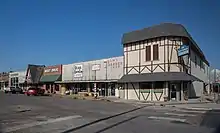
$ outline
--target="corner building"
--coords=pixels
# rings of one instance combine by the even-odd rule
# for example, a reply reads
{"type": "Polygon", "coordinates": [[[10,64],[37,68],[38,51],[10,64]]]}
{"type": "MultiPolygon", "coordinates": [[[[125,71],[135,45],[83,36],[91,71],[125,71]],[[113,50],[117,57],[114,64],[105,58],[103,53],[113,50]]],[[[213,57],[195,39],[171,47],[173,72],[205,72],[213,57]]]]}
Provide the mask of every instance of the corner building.
{"type": "Polygon", "coordinates": [[[174,100],[178,101],[187,100],[190,98],[199,97],[209,88],[208,80],[209,70],[209,63],[201,50],[191,36],[183,26],[179,24],[166,23],[162,23],[151,27],[123,34],[122,41],[123,46],[124,50],[124,75],[118,82],[124,85],[120,91],[120,98],[150,101],[163,101],[174,100]]]}

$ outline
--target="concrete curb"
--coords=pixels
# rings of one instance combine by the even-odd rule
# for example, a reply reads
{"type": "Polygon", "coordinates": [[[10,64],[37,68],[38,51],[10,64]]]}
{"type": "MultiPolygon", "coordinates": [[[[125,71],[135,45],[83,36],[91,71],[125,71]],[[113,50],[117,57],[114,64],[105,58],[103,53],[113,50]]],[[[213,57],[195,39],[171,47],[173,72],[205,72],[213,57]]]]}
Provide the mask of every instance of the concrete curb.
{"type": "Polygon", "coordinates": [[[167,102],[162,103],[152,102],[142,102],[136,101],[138,102],[132,101],[134,102],[128,101],[124,102],[126,101],[115,100],[103,99],[101,100],[106,100],[111,102],[120,103],[136,104],[148,105],[161,106],[172,106],[184,104],[198,104],[213,103],[209,101],[199,102],[186,102],[172,103],[169,102],[165,103],[167,102]]]}

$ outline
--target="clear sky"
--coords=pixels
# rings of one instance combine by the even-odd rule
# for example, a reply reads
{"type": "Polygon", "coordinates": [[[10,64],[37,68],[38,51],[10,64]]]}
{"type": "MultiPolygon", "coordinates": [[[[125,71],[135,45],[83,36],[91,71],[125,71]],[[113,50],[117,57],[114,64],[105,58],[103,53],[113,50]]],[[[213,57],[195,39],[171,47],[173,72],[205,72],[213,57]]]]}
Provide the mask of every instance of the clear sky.
{"type": "Polygon", "coordinates": [[[82,61],[105,58],[109,57],[122,55],[122,51],[121,38],[123,33],[143,28],[164,22],[182,23],[188,30],[205,54],[211,65],[220,68],[220,11],[220,1],[216,0],[0,0],[0,71],[8,71],[10,67],[13,70],[26,68],[28,63],[37,64],[53,65],[58,64],[67,64],[75,62],[82,61]]]}

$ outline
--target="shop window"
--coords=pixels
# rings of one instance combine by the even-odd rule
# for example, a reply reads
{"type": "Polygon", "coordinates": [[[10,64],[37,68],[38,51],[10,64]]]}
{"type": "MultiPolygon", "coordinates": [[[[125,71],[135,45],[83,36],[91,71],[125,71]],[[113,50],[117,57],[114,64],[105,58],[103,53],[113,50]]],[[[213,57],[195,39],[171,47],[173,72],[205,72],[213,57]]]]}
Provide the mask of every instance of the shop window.
{"type": "Polygon", "coordinates": [[[151,61],[151,46],[146,46],[146,61],[151,61]]]}
{"type": "Polygon", "coordinates": [[[50,89],[50,85],[48,84],[46,84],[46,90],[49,90],[50,89]]]}
{"type": "Polygon", "coordinates": [[[55,87],[55,91],[59,91],[59,85],[56,84],[55,87]]]}
{"type": "Polygon", "coordinates": [[[151,89],[152,87],[152,83],[140,83],[140,89],[151,89]]]}
{"type": "Polygon", "coordinates": [[[153,46],[153,60],[159,60],[159,48],[158,44],[154,45],[153,46]]]}
{"type": "Polygon", "coordinates": [[[155,82],[154,85],[154,89],[163,89],[164,87],[164,82],[155,82]]]}

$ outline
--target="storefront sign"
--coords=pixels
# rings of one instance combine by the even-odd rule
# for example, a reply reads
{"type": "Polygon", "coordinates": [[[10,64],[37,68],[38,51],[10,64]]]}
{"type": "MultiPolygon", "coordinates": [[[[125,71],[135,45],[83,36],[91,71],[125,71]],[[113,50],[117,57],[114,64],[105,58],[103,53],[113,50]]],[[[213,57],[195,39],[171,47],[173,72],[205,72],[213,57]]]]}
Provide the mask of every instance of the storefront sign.
{"type": "Polygon", "coordinates": [[[188,54],[189,54],[189,46],[185,44],[183,46],[182,44],[178,50],[178,56],[182,56],[188,54]]]}
{"type": "Polygon", "coordinates": [[[92,66],[92,71],[96,71],[100,70],[100,64],[96,64],[92,66]]]}
{"type": "Polygon", "coordinates": [[[74,68],[74,75],[72,75],[76,78],[79,78],[83,76],[83,65],[79,64],[80,65],[75,65],[74,68]]]}
{"type": "Polygon", "coordinates": [[[51,75],[62,74],[62,65],[57,65],[55,66],[48,66],[44,68],[44,75],[51,75]]]}
{"type": "Polygon", "coordinates": [[[57,68],[48,68],[50,69],[45,69],[44,71],[45,73],[52,72],[58,72],[60,70],[57,68]]]}
{"type": "Polygon", "coordinates": [[[18,77],[19,75],[19,73],[10,73],[10,77],[18,77]]]}

